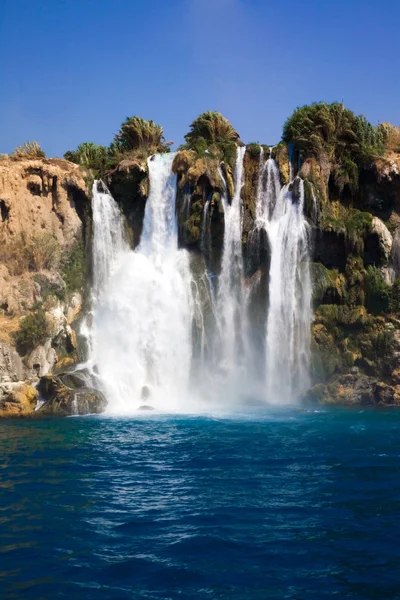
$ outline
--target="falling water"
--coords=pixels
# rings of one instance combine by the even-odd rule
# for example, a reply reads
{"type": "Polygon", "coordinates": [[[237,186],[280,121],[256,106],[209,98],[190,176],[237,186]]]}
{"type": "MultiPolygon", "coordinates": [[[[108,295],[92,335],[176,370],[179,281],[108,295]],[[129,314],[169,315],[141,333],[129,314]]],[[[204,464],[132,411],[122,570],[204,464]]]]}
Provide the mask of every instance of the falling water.
{"type": "Polygon", "coordinates": [[[276,403],[287,403],[294,399],[309,386],[309,367],[311,312],[311,283],[309,267],[309,238],[308,225],[304,216],[304,183],[298,177],[293,184],[284,187],[277,196],[275,205],[269,218],[267,228],[271,249],[271,257],[269,295],[269,308],[266,333],[266,355],[267,365],[266,372],[268,401],[276,403]],[[297,198],[292,190],[296,185],[298,189],[297,198]]]}
{"type": "MultiPolygon", "coordinates": [[[[176,178],[171,169],[174,156],[170,154],[151,157],[148,161],[150,184],[150,193],[146,205],[141,241],[135,251],[125,251],[121,247],[114,250],[112,236],[105,236],[101,230],[113,230],[116,205],[110,196],[94,199],[94,253],[108,244],[107,252],[115,257],[118,268],[113,270],[102,290],[94,311],[93,337],[93,360],[105,389],[110,411],[127,412],[137,409],[142,403],[158,409],[173,409],[182,405],[187,394],[192,352],[192,338],[193,304],[191,294],[191,279],[188,254],[186,250],[179,250],[175,209],[176,178]]],[[[105,262],[95,257],[94,262],[95,270],[105,262]]]]}
{"type": "Polygon", "coordinates": [[[272,158],[268,158],[263,168],[262,178],[258,185],[256,205],[256,226],[267,229],[275,208],[276,201],[279,196],[281,188],[278,167],[276,163],[272,158]]]}
{"type": "Polygon", "coordinates": [[[313,223],[317,226],[321,225],[320,224],[321,215],[320,213],[320,209],[315,192],[315,189],[313,184],[311,184],[311,188],[312,200],[313,204],[312,209],[311,219],[313,223]]]}
{"type": "MultiPolygon", "coordinates": [[[[186,410],[194,388],[211,396],[232,398],[248,390],[254,378],[254,364],[263,365],[261,377],[268,402],[287,403],[304,390],[308,383],[311,310],[311,288],[308,257],[308,227],[303,214],[304,202],[304,183],[299,179],[281,189],[278,168],[274,160],[260,157],[259,183],[256,201],[256,229],[266,232],[270,249],[269,293],[263,296],[260,275],[256,286],[265,306],[258,330],[265,328],[265,338],[258,334],[257,343],[249,324],[249,291],[251,283],[246,284],[242,251],[242,232],[243,210],[241,193],[244,182],[244,163],[245,147],[237,148],[233,198],[229,203],[226,183],[221,172],[224,191],[221,195],[225,221],[225,231],[219,280],[205,265],[204,259],[178,248],[178,230],[176,210],[176,178],[172,171],[173,155],[156,155],[148,160],[150,191],[146,204],[141,241],[133,252],[124,238],[123,219],[117,205],[103,184],[95,184],[93,191],[93,221],[94,225],[93,258],[94,271],[92,340],[90,364],[98,375],[111,412],[130,412],[144,405],[161,410],[186,410]]],[[[202,234],[202,254],[210,254],[210,199],[204,207],[202,234]]],[[[191,204],[187,197],[184,208],[191,204]]],[[[268,284],[267,273],[262,281],[268,284]]]]}
{"type": "Polygon", "coordinates": [[[220,271],[216,311],[219,349],[218,364],[224,381],[237,388],[238,382],[243,382],[243,374],[246,369],[246,353],[248,346],[248,326],[247,322],[242,249],[242,208],[241,191],[244,184],[244,171],[243,164],[246,147],[238,147],[234,179],[235,189],[231,204],[229,204],[225,184],[225,191],[222,195],[222,202],[225,220],[224,240],[221,271],[220,271]]]}
{"type": "Polygon", "coordinates": [[[113,199],[103,182],[95,181],[92,190],[92,203],[94,235],[93,240],[93,267],[94,293],[96,297],[101,293],[105,285],[122,256],[128,250],[128,246],[125,240],[122,216],[119,207],[113,199]]]}
{"type": "Polygon", "coordinates": [[[255,226],[257,229],[262,222],[264,214],[264,212],[262,209],[263,201],[264,183],[264,179],[265,169],[266,165],[264,161],[264,148],[260,146],[259,166],[258,177],[258,181],[256,195],[256,215],[255,226]]]}
{"type": "Polygon", "coordinates": [[[212,199],[208,198],[204,206],[201,233],[201,249],[206,261],[209,262],[211,255],[211,239],[210,216],[210,205],[212,199]]]}

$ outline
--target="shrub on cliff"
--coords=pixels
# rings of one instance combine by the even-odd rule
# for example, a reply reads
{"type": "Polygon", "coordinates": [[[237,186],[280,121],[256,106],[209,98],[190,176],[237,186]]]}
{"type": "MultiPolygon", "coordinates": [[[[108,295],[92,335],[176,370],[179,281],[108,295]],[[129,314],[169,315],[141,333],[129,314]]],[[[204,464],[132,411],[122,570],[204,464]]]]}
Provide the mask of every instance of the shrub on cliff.
{"type": "Polygon", "coordinates": [[[42,149],[38,142],[34,141],[29,142],[24,142],[24,144],[15,148],[12,154],[12,158],[22,159],[24,158],[30,159],[45,158],[46,156],[45,152],[42,149]]]}
{"type": "Polygon", "coordinates": [[[53,233],[46,232],[42,234],[33,234],[29,236],[22,232],[19,236],[4,241],[0,246],[0,261],[6,264],[11,275],[20,275],[27,271],[39,271],[43,269],[52,269],[57,267],[60,259],[60,245],[57,239],[53,233]]]}
{"type": "Polygon", "coordinates": [[[365,297],[365,304],[368,311],[373,314],[383,314],[389,311],[391,294],[391,290],[390,286],[386,284],[381,273],[377,267],[373,266],[368,266],[364,277],[365,297]]]}
{"type": "Polygon", "coordinates": [[[400,279],[396,278],[391,289],[390,302],[390,310],[395,313],[399,313],[400,311],[400,279]]]}
{"type": "Polygon", "coordinates": [[[222,116],[219,112],[213,111],[208,111],[203,113],[192,122],[189,133],[185,135],[185,140],[192,149],[199,141],[204,140],[208,145],[235,142],[239,141],[239,135],[232,126],[229,120],[222,116]]]}
{"type": "Polygon", "coordinates": [[[219,152],[228,163],[232,165],[236,158],[236,146],[240,139],[239,135],[230,122],[218,112],[214,111],[208,111],[203,113],[192,122],[189,133],[185,135],[186,144],[182,148],[194,150],[198,155],[204,155],[206,152],[212,155],[219,152]]]}
{"type": "Polygon", "coordinates": [[[62,259],[62,266],[61,275],[66,285],[66,290],[69,295],[76,291],[81,291],[84,285],[84,249],[82,241],[78,241],[62,259]]]}
{"type": "Polygon", "coordinates": [[[171,142],[166,142],[163,132],[163,127],[157,124],[152,120],[146,120],[136,116],[126,118],[122,124],[120,130],[115,136],[113,142],[110,147],[111,152],[117,150],[123,153],[138,150],[145,150],[148,155],[155,153],[165,153],[170,151],[171,142]]]}
{"type": "Polygon", "coordinates": [[[386,141],[386,151],[391,152],[400,153],[400,127],[395,126],[388,122],[385,122],[381,124],[380,123],[379,127],[383,133],[386,141]]]}
{"type": "Polygon", "coordinates": [[[97,145],[92,142],[85,142],[77,146],[77,150],[71,151],[67,151],[64,155],[65,159],[80,165],[83,167],[92,171],[95,178],[101,178],[105,172],[107,161],[107,149],[105,146],[97,145]]]}
{"type": "Polygon", "coordinates": [[[316,157],[320,162],[324,160],[331,164],[331,172],[333,181],[341,192],[346,184],[353,194],[358,186],[358,170],[359,166],[385,153],[386,147],[386,133],[382,128],[371,125],[364,116],[357,116],[350,110],[345,108],[342,103],[329,103],[321,102],[297,108],[284,124],[283,133],[283,140],[299,153],[301,158],[316,157]]]}
{"type": "Polygon", "coordinates": [[[21,318],[19,330],[15,334],[15,339],[18,351],[22,355],[26,354],[38,346],[44,343],[51,334],[50,326],[47,320],[44,308],[40,307],[36,310],[22,319],[21,318]]]}

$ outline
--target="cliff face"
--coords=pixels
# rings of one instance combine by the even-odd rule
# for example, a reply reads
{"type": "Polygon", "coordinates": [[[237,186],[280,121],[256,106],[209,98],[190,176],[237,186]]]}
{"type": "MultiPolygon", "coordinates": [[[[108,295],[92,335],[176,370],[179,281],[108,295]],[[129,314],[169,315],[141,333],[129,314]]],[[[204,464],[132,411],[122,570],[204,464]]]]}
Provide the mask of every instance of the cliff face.
{"type": "Polygon", "coordinates": [[[312,375],[315,386],[304,399],[316,402],[346,404],[400,404],[399,370],[400,364],[399,244],[400,156],[392,154],[384,159],[378,159],[360,169],[357,189],[352,192],[347,184],[340,190],[333,184],[328,171],[324,176],[322,166],[312,160],[304,162],[299,173],[305,180],[309,195],[313,191],[318,200],[319,216],[314,221],[314,241],[312,257],[313,293],[315,313],[312,348],[312,375]]]}
{"type": "MultiPolygon", "coordinates": [[[[84,260],[84,249],[90,224],[90,204],[86,191],[86,183],[78,166],[61,159],[20,159],[4,158],[0,162],[0,410],[5,409],[2,405],[12,397],[17,399],[20,382],[44,375],[60,360],[73,361],[76,357],[76,337],[71,325],[79,313],[82,301],[84,260]]],[[[29,402],[21,404],[21,411],[29,411],[33,395],[29,392],[29,402]]],[[[18,402],[13,402],[13,410],[18,414],[18,402]]]]}
{"type": "Polygon", "coordinates": [[[34,159],[22,160],[8,158],[0,160],[0,208],[1,212],[0,233],[6,241],[22,234],[29,236],[42,233],[52,233],[62,246],[70,244],[80,235],[82,222],[78,215],[79,194],[86,196],[86,187],[78,166],[61,159],[34,159]]]}

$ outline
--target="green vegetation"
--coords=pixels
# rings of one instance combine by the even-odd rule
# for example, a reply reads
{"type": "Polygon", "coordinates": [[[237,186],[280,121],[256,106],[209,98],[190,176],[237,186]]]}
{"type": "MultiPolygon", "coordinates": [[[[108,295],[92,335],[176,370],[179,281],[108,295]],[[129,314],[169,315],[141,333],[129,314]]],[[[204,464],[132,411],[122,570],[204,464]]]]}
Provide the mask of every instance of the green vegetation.
{"type": "Polygon", "coordinates": [[[233,166],[236,159],[236,147],[240,141],[240,137],[229,121],[218,112],[212,111],[208,111],[203,113],[192,122],[189,133],[185,135],[186,144],[180,147],[183,149],[194,150],[199,157],[208,154],[213,158],[219,157],[226,161],[229,165],[233,166]]]}
{"type": "Polygon", "coordinates": [[[328,298],[327,302],[343,303],[346,293],[346,280],[343,274],[340,274],[337,269],[327,269],[322,263],[311,263],[310,267],[311,273],[313,296],[313,302],[317,305],[321,303],[325,297],[328,298]]]}
{"type": "Polygon", "coordinates": [[[261,153],[261,147],[259,143],[257,142],[253,142],[246,145],[246,149],[250,154],[253,157],[259,157],[261,153]]]}
{"type": "Polygon", "coordinates": [[[331,172],[332,180],[341,193],[346,185],[352,194],[356,192],[358,185],[358,171],[360,166],[386,153],[387,131],[381,126],[376,127],[372,125],[362,116],[357,116],[350,110],[345,108],[342,103],[329,103],[321,102],[304,106],[296,109],[291,117],[285,122],[283,130],[283,140],[292,146],[294,150],[298,152],[301,158],[314,157],[320,161],[328,161],[331,165],[331,172]]]}
{"type": "Polygon", "coordinates": [[[67,152],[63,155],[65,159],[80,165],[85,168],[92,171],[95,178],[100,178],[103,176],[106,169],[108,156],[106,146],[97,145],[92,142],[84,142],[78,146],[76,150],[67,152]]]}
{"type": "Polygon", "coordinates": [[[379,125],[385,137],[386,141],[386,148],[387,152],[391,152],[400,153],[400,127],[393,126],[392,124],[386,122],[379,125]]]}
{"type": "Polygon", "coordinates": [[[166,142],[163,133],[163,128],[152,120],[148,121],[136,116],[126,118],[122,124],[120,130],[115,136],[109,147],[97,145],[92,142],[85,142],[79,145],[76,150],[68,151],[63,155],[65,159],[80,165],[89,171],[92,175],[88,179],[88,188],[92,181],[103,177],[107,171],[114,169],[124,159],[135,159],[144,160],[154,153],[165,153],[170,151],[171,142],[166,142]]]}
{"type": "Polygon", "coordinates": [[[400,312],[400,280],[399,278],[395,279],[395,280],[391,289],[390,306],[390,310],[395,313],[396,313],[400,312]]]}
{"type": "Polygon", "coordinates": [[[26,158],[28,159],[45,158],[46,156],[45,152],[43,151],[38,142],[34,141],[29,142],[24,142],[24,144],[15,148],[11,156],[18,159],[26,158]]]}
{"type": "Polygon", "coordinates": [[[7,240],[2,243],[0,247],[0,261],[6,264],[11,275],[20,275],[27,271],[39,271],[43,269],[52,269],[58,266],[60,258],[60,245],[55,235],[51,233],[35,234],[29,236],[22,232],[19,236],[7,240]]]}
{"type": "Polygon", "coordinates": [[[351,307],[344,305],[331,305],[325,304],[318,307],[318,319],[325,324],[329,329],[337,325],[349,327],[359,327],[365,324],[367,320],[367,312],[363,306],[357,306],[351,307]]]}
{"type": "Polygon", "coordinates": [[[346,223],[347,239],[350,249],[359,252],[357,253],[362,253],[364,248],[364,241],[367,235],[370,233],[372,225],[372,217],[371,213],[360,211],[353,208],[349,213],[346,223]]]}
{"type": "Polygon", "coordinates": [[[380,271],[377,267],[368,265],[364,279],[365,295],[365,304],[368,311],[369,312],[376,315],[383,314],[389,311],[391,292],[390,286],[386,284],[380,271]]]}
{"type": "Polygon", "coordinates": [[[239,141],[239,135],[235,130],[229,121],[218,112],[212,111],[208,111],[203,113],[192,122],[189,133],[184,136],[187,143],[188,148],[195,149],[196,144],[202,141],[206,142],[208,146],[233,143],[239,141]]]}
{"type": "Polygon", "coordinates": [[[33,312],[22,319],[21,318],[19,329],[15,334],[15,339],[18,351],[23,355],[26,354],[45,342],[47,338],[51,336],[51,330],[43,308],[39,307],[33,312]]]}
{"type": "Polygon", "coordinates": [[[152,120],[146,120],[136,116],[126,118],[122,124],[120,130],[115,136],[112,146],[117,148],[122,153],[141,149],[146,151],[150,155],[154,153],[164,153],[170,151],[171,142],[166,142],[163,133],[163,127],[157,124],[152,120]]]}
{"type": "Polygon", "coordinates": [[[76,291],[82,291],[84,284],[84,249],[82,241],[76,242],[76,243],[67,254],[63,258],[61,262],[62,268],[61,275],[66,285],[66,293],[71,294],[76,291]]]}

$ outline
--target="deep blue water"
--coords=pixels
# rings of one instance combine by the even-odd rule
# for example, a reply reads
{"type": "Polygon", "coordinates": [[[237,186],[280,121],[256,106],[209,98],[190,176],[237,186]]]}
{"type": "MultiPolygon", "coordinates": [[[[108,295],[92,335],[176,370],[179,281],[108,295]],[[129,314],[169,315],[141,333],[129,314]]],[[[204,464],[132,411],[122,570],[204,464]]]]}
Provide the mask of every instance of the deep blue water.
{"type": "Polygon", "coordinates": [[[47,420],[4,421],[0,423],[0,598],[69,599],[241,599],[245,600],[347,598],[373,599],[400,598],[400,411],[327,410],[319,412],[290,409],[243,416],[187,417],[148,416],[132,419],[91,417],[47,420]]]}

